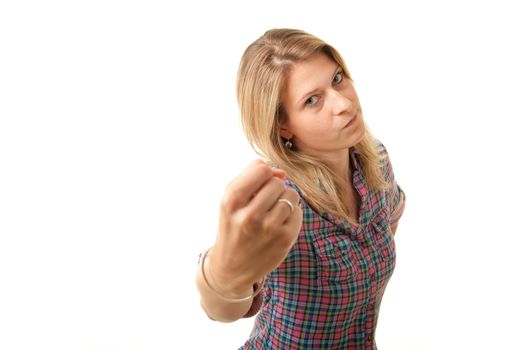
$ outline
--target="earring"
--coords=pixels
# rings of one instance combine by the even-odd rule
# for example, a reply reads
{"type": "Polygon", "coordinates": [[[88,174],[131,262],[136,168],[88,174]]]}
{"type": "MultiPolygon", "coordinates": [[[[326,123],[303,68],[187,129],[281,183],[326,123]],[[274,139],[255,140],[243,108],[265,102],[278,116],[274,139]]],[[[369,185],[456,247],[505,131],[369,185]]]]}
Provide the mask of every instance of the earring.
{"type": "Polygon", "coordinates": [[[293,146],[292,141],[291,143],[290,139],[287,139],[287,140],[284,145],[285,145],[286,148],[291,149],[293,146]]]}

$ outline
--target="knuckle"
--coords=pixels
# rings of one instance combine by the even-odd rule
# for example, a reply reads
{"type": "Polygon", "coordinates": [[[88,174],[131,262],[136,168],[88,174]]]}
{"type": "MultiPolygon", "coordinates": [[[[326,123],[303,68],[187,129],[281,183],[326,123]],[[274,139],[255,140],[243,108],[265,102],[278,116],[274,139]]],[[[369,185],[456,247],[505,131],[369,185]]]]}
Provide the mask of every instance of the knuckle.
{"type": "Polygon", "coordinates": [[[266,164],[261,162],[261,163],[255,165],[255,169],[256,175],[264,178],[268,178],[272,177],[272,172],[271,167],[266,164]]]}
{"type": "Polygon", "coordinates": [[[283,191],[283,192],[285,191],[285,187],[284,182],[282,179],[276,177],[273,177],[269,180],[269,184],[277,190],[283,191]]]}
{"type": "Polygon", "coordinates": [[[240,202],[240,194],[236,191],[234,191],[229,188],[228,188],[223,196],[221,200],[221,209],[227,212],[233,212],[240,202]]]}
{"type": "Polygon", "coordinates": [[[258,229],[262,227],[263,225],[263,218],[261,214],[257,211],[251,210],[249,211],[245,211],[241,216],[241,225],[246,228],[251,230],[252,229],[258,229]]]}
{"type": "Polygon", "coordinates": [[[261,225],[261,231],[266,234],[268,234],[274,231],[275,229],[274,224],[269,220],[264,220],[261,225]]]}
{"type": "Polygon", "coordinates": [[[300,202],[299,201],[300,198],[299,195],[295,190],[291,189],[287,189],[286,191],[289,196],[290,200],[294,203],[300,202]]]}
{"type": "Polygon", "coordinates": [[[235,215],[231,218],[232,222],[232,226],[234,227],[236,232],[241,233],[246,231],[246,229],[245,216],[237,214],[238,215],[235,215]]]}

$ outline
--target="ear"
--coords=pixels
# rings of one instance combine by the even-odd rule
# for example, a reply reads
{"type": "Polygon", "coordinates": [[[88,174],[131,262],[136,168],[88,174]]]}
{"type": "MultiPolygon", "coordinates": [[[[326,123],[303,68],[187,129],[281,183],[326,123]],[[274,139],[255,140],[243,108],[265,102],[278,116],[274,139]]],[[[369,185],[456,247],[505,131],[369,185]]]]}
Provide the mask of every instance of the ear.
{"type": "Polygon", "coordinates": [[[289,130],[286,125],[281,125],[279,133],[280,133],[280,136],[286,139],[290,139],[294,136],[293,135],[289,130]]]}

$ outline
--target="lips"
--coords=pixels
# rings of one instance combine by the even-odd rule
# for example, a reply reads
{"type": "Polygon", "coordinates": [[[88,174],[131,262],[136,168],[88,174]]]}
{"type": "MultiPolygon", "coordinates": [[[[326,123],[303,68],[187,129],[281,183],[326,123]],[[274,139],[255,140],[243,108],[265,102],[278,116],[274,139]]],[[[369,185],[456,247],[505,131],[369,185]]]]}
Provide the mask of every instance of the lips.
{"type": "Polygon", "coordinates": [[[345,128],[346,128],[351,125],[356,118],[357,116],[357,114],[355,114],[348,122],[344,127],[345,128]]]}

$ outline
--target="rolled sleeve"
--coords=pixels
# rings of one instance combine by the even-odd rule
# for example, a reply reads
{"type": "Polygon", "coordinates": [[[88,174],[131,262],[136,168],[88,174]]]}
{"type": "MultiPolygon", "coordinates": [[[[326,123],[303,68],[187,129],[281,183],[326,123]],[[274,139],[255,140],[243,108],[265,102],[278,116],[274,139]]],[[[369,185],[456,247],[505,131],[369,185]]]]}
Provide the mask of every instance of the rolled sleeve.
{"type": "MultiPolygon", "coordinates": [[[[263,288],[253,299],[250,309],[247,312],[243,317],[244,318],[249,318],[256,315],[258,313],[262,306],[263,302],[263,293],[265,292],[265,288],[263,288]]],[[[259,283],[255,283],[253,287],[254,292],[259,287],[259,283]]]]}
{"type": "Polygon", "coordinates": [[[405,205],[405,193],[400,187],[394,179],[393,187],[391,193],[391,209],[390,224],[393,225],[397,223],[400,219],[404,211],[405,205]]]}
{"type": "Polygon", "coordinates": [[[378,141],[379,153],[382,157],[383,171],[383,175],[385,179],[389,185],[388,192],[390,203],[390,225],[396,224],[400,219],[404,211],[406,198],[405,193],[398,184],[395,178],[393,169],[386,147],[382,143],[378,141]]]}

